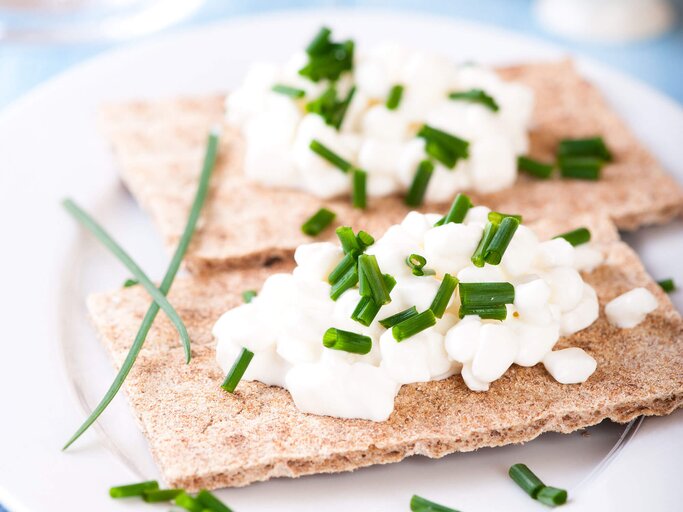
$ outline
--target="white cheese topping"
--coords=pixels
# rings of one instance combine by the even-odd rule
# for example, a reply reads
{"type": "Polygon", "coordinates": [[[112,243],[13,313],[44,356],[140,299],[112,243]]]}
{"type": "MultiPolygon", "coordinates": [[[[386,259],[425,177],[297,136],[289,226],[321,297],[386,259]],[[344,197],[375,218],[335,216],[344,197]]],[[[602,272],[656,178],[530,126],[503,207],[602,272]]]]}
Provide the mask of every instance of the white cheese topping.
{"type": "Polygon", "coordinates": [[[613,324],[621,328],[631,328],[636,326],[644,320],[647,314],[655,310],[658,305],[657,301],[653,294],[648,290],[639,286],[617,297],[608,303],[605,307],[605,312],[609,321],[613,324]]]}
{"type": "Polygon", "coordinates": [[[315,83],[297,73],[306,62],[306,53],[298,53],[283,65],[259,63],[251,65],[242,84],[226,99],[226,121],[241,130],[245,140],[244,171],[247,177],[263,184],[301,189],[324,198],[350,193],[351,179],[309,149],[310,142],[315,138],[342,157],[368,172],[367,190],[368,196],[382,196],[408,190],[419,162],[426,157],[424,140],[415,136],[421,126],[427,124],[469,141],[469,158],[459,160],[454,170],[437,163],[424,199],[431,202],[448,202],[457,191],[469,189],[490,193],[513,185],[517,175],[516,157],[527,152],[529,126],[534,103],[533,92],[522,84],[504,81],[491,69],[475,65],[459,66],[439,56],[386,43],[357,54],[353,70],[343,75],[337,84],[338,95],[343,98],[353,84],[356,90],[339,130],[326,124],[320,115],[306,112],[306,104],[320,96],[330,84],[325,81],[315,83]],[[467,91],[480,88],[493,98],[500,109],[495,112],[481,104],[448,98],[449,93],[467,91]],[[398,83],[405,88],[398,109],[388,110],[385,105],[390,89],[398,83]],[[271,90],[277,84],[298,88],[306,92],[305,98],[294,99],[271,90]]]}
{"type": "Polygon", "coordinates": [[[299,410],[316,414],[381,421],[386,420],[393,410],[394,399],[402,384],[439,380],[460,372],[466,385],[473,391],[485,391],[514,364],[530,367],[542,362],[555,379],[563,383],[584,382],[595,369],[595,361],[578,348],[551,352],[560,337],[588,327],[598,318],[598,301],[595,292],[572,266],[576,263],[575,249],[563,240],[540,242],[530,229],[519,226],[499,266],[474,267],[470,259],[481,236],[489,209],[482,207],[471,208],[462,224],[433,225],[441,216],[412,212],[365,251],[376,256],[381,271],[392,275],[397,282],[390,294],[391,302],[383,306],[369,327],[354,321],[350,316],[361,298],[357,286],[346,291],[334,302],[329,296],[328,274],[344,256],[339,246],[331,243],[315,243],[300,246],[294,255],[297,265],[292,274],[277,274],[269,277],[255,299],[223,314],[212,331],[217,340],[216,359],[226,373],[244,346],[255,354],[243,378],[288,388],[299,410]],[[446,272],[463,282],[510,282],[515,290],[514,304],[507,304],[507,318],[502,321],[470,316],[459,319],[460,298],[457,288],[442,318],[432,327],[399,342],[378,321],[414,306],[421,312],[429,308],[446,272]],[[331,327],[367,336],[372,339],[372,349],[364,355],[326,348],[322,343],[324,333],[331,327]],[[414,276],[404,259],[414,253],[427,257],[426,268],[436,270],[434,275],[414,276]]]}

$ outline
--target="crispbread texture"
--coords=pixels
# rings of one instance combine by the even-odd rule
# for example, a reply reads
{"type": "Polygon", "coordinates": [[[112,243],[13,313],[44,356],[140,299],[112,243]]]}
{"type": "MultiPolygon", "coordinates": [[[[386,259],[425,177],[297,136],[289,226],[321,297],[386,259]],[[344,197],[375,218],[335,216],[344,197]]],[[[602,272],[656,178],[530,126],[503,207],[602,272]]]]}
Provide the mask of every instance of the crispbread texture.
{"type": "MultiPolygon", "coordinates": [[[[616,239],[616,231],[608,222],[592,223],[577,219],[590,227],[607,259],[604,265],[584,277],[598,292],[602,315],[591,327],[558,343],[559,348],[575,346],[583,348],[598,361],[597,371],[583,384],[563,385],[553,380],[543,367],[513,367],[485,393],[470,392],[459,375],[440,381],[403,386],[396,400],[395,410],[387,422],[341,419],[301,413],[296,409],[287,391],[255,382],[241,382],[232,396],[219,388],[224,376],[215,361],[214,344],[210,332],[215,321],[225,311],[241,303],[240,291],[258,287],[270,273],[291,271],[293,263],[283,261],[268,268],[252,268],[180,279],[174,285],[169,298],[187,325],[193,343],[191,364],[185,365],[176,330],[168,320],[160,314],[124,387],[131,405],[167,484],[192,490],[242,485],[275,477],[294,477],[316,473],[347,471],[369,465],[396,462],[415,453],[437,458],[452,452],[530,441],[545,431],[569,432],[608,419],[624,423],[639,415],[663,415],[683,404],[683,322],[667,297],[647,275],[634,252],[616,239]],[[607,301],[637,286],[646,286],[658,299],[659,307],[634,329],[619,329],[607,323],[602,309],[607,301]]],[[[98,331],[116,366],[123,360],[150,299],[139,286],[89,297],[88,306],[98,331]]],[[[542,227],[547,236],[577,226],[546,223],[542,227]]]]}
{"type": "MultiPolygon", "coordinates": [[[[544,181],[522,175],[511,189],[488,195],[470,194],[474,201],[501,211],[522,213],[528,221],[550,215],[568,218],[580,212],[606,213],[622,229],[633,229],[644,224],[666,222],[683,211],[683,193],[677,183],[663,171],[649,152],[643,148],[594,87],[583,80],[569,61],[532,64],[499,70],[503,76],[529,85],[537,92],[530,154],[545,161],[553,160],[557,143],[561,138],[603,135],[615,156],[615,162],[604,169],[602,179],[597,182],[555,179],[544,181]]],[[[368,210],[353,209],[348,198],[322,200],[304,192],[280,188],[265,187],[246,180],[242,171],[243,141],[237,130],[227,129],[223,136],[210,199],[203,215],[203,223],[187,256],[187,267],[196,272],[260,264],[270,259],[291,256],[296,246],[308,240],[300,231],[302,222],[324,204],[338,213],[338,223],[368,229],[379,235],[408,212],[400,197],[370,198],[368,210]]],[[[182,231],[198,177],[208,128],[222,122],[224,96],[216,95],[152,102],[140,101],[104,107],[102,114],[102,126],[112,145],[124,180],[141,205],[150,212],[170,248],[175,246],[182,231]]],[[[448,205],[426,205],[425,211],[445,211],[448,205]]],[[[320,239],[331,239],[335,232],[330,228],[320,239]]]]}

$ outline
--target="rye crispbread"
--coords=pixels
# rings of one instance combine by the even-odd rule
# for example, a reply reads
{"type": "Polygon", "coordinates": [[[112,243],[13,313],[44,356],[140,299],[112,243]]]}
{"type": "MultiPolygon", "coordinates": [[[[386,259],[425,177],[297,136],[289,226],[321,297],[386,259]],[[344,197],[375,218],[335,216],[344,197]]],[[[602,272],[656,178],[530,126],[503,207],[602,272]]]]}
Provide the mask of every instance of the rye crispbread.
{"type": "MultiPolygon", "coordinates": [[[[253,382],[241,382],[233,396],[219,388],[224,377],[215,360],[211,328],[222,312],[241,303],[241,291],[256,288],[272,273],[291,271],[292,262],[280,262],[270,267],[244,269],[178,279],[168,297],[185,322],[193,342],[193,361],[186,366],[177,333],[171,323],[160,313],[124,387],[130,403],[167,484],[192,490],[242,485],[275,477],[294,477],[316,473],[347,471],[369,465],[396,462],[415,453],[437,458],[452,452],[530,441],[545,431],[570,432],[608,419],[624,423],[639,415],[664,415],[683,405],[683,322],[664,293],[646,273],[634,252],[619,240],[610,221],[594,221],[579,217],[572,224],[544,221],[537,230],[545,237],[586,224],[606,257],[605,264],[583,277],[598,291],[602,316],[591,327],[558,343],[558,348],[578,345],[598,360],[597,371],[582,385],[563,385],[554,381],[540,364],[532,368],[513,367],[485,393],[471,392],[457,375],[442,381],[403,386],[396,400],[396,409],[388,421],[380,423],[360,420],[346,420],[300,413],[285,390],[253,382]],[[646,286],[658,299],[659,307],[634,329],[618,329],[607,322],[602,308],[610,299],[637,286],[646,286]]],[[[87,303],[97,329],[116,366],[123,360],[150,300],[140,286],[91,296],[87,303]]]]}
{"type": "MultiPolygon", "coordinates": [[[[567,218],[579,212],[607,213],[621,229],[634,229],[641,225],[665,222],[680,214],[683,209],[683,193],[677,183],[663,171],[653,157],[635,138],[594,87],[581,78],[570,61],[525,65],[499,70],[504,77],[528,84],[536,93],[536,107],[531,135],[531,155],[547,161],[552,160],[558,140],[562,138],[603,135],[616,158],[613,164],[606,166],[599,182],[555,179],[544,181],[522,176],[512,188],[490,195],[470,194],[475,202],[503,211],[522,213],[528,221],[550,215],[567,218]]],[[[408,212],[400,197],[370,198],[366,212],[351,208],[349,199],[323,200],[303,192],[259,186],[246,180],[241,172],[242,140],[236,130],[227,130],[222,137],[221,156],[213,178],[212,194],[205,211],[202,225],[187,256],[187,266],[194,272],[259,264],[270,259],[291,256],[296,246],[309,240],[299,231],[301,223],[324,204],[337,212],[340,223],[370,230],[378,235],[408,212]]],[[[215,95],[153,102],[140,101],[108,106],[102,111],[102,126],[113,147],[124,180],[133,194],[158,225],[168,246],[174,247],[183,228],[198,176],[207,132],[211,126],[222,121],[224,96],[215,95]]],[[[427,205],[425,211],[445,211],[448,205],[427,205]]],[[[334,237],[334,231],[329,229],[320,239],[334,237]]]]}

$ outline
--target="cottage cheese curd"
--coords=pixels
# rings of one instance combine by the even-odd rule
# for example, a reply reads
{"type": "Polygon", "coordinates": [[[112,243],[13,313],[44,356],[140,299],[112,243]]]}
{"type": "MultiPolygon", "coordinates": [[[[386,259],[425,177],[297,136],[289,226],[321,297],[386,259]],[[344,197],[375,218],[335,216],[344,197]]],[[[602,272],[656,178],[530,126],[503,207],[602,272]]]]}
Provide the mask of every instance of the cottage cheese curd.
{"type": "Polygon", "coordinates": [[[385,43],[356,55],[353,69],[343,74],[337,83],[338,95],[343,98],[354,84],[356,89],[339,130],[327,124],[321,115],[306,112],[306,104],[320,96],[329,87],[329,81],[312,82],[298,73],[308,59],[304,52],[295,55],[284,64],[252,64],[242,84],[226,99],[226,121],[241,130],[245,141],[244,172],[248,178],[266,185],[297,188],[323,198],[347,194],[351,188],[351,178],[310,150],[310,141],[316,139],[353,164],[367,172],[367,195],[383,196],[408,190],[419,163],[426,156],[424,140],[415,136],[424,123],[470,142],[469,157],[460,160],[452,170],[437,162],[425,196],[427,202],[449,202],[457,191],[470,189],[482,192],[493,192],[513,185],[517,175],[516,157],[527,152],[529,126],[534,103],[533,92],[522,84],[504,81],[492,70],[482,66],[468,65],[458,66],[443,57],[389,43],[385,43]],[[448,93],[466,91],[480,88],[493,98],[500,108],[493,111],[478,103],[449,99],[448,93]],[[398,84],[405,88],[398,109],[390,110],[385,105],[391,87],[398,84]],[[271,90],[278,83],[305,91],[304,98],[292,98],[271,90]]]}
{"type": "Polygon", "coordinates": [[[330,297],[329,273],[344,256],[340,246],[328,242],[301,245],[294,254],[297,265],[292,273],[271,275],[254,301],[226,312],[214,326],[218,362],[226,373],[244,346],[255,354],[243,378],[287,388],[299,410],[317,414],[382,421],[390,417],[400,385],[441,379],[460,373],[466,385],[474,391],[485,391],[513,365],[532,366],[542,362],[555,379],[563,383],[584,382],[595,369],[595,360],[578,347],[552,352],[558,339],[587,327],[598,318],[598,301],[594,290],[584,282],[577,268],[576,249],[563,239],[539,241],[533,231],[520,224],[499,265],[474,266],[470,259],[481,237],[489,210],[483,206],[470,209],[463,223],[433,226],[441,216],[411,212],[364,252],[375,255],[382,272],[391,274],[396,280],[389,303],[382,307],[373,322],[367,327],[350,318],[361,297],[357,286],[346,291],[334,302],[330,297]],[[506,320],[483,320],[478,316],[459,317],[460,300],[457,288],[445,312],[435,325],[398,343],[378,321],[413,306],[421,312],[429,308],[446,272],[458,278],[460,283],[509,282],[515,287],[514,303],[508,304],[506,320]],[[331,327],[365,335],[372,339],[372,350],[363,355],[326,348],[322,343],[323,334],[331,327]],[[411,254],[423,254],[433,275],[415,276],[404,260],[411,254]]]}

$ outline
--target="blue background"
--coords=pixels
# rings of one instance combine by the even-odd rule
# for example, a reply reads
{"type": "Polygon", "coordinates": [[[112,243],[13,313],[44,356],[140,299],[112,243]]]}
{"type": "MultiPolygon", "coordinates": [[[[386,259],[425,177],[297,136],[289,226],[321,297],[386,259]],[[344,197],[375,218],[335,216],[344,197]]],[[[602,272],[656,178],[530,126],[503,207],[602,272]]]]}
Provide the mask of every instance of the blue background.
{"type": "MultiPolygon", "coordinates": [[[[658,39],[622,45],[579,43],[546,33],[538,25],[532,16],[530,0],[441,0],[421,1],[409,0],[377,1],[349,0],[316,2],[299,0],[254,0],[250,1],[206,0],[203,6],[190,17],[175,26],[165,29],[166,33],[242,14],[249,14],[291,8],[346,6],[357,7],[384,7],[398,10],[417,9],[434,14],[450,16],[487,23],[539,37],[563,46],[570,51],[582,53],[634,76],[675,98],[679,103],[683,103],[683,27],[680,22],[683,17],[683,0],[673,0],[679,14],[675,29],[658,39]]],[[[2,42],[0,46],[0,109],[36,85],[83,60],[114,47],[132,43],[97,43],[64,45],[24,44],[2,42]]]]}

